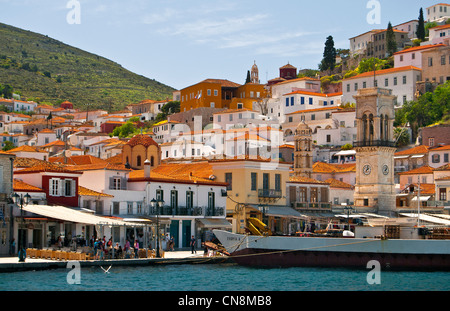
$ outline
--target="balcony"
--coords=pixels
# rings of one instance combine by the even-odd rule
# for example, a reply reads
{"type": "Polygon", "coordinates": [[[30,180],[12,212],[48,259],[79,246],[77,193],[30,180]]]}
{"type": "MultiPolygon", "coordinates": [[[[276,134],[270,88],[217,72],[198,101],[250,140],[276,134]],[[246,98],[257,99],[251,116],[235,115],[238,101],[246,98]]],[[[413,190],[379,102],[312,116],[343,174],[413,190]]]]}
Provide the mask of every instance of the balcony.
{"type": "Polygon", "coordinates": [[[149,213],[150,216],[195,216],[223,216],[225,215],[223,207],[214,207],[216,208],[208,207],[178,207],[176,208],[168,206],[163,206],[165,207],[160,208],[159,215],[157,209],[158,208],[150,208],[149,213]]]}
{"type": "Polygon", "coordinates": [[[331,203],[319,202],[315,202],[311,203],[307,202],[295,202],[291,203],[293,208],[297,210],[330,210],[333,208],[332,207],[331,203]]]}
{"type": "Polygon", "coordinates": [[[353,145],[355,147],[396,147],[395,142],[389,141],[380,140],[376,140],[374,141],[368,141],[354,142],[353,145]]]}
{"type": "Polygon", "coordinates": [[[282,192],[281,190],[269,189],[259,189],[258,192],[258,197],[261,198],[269,198],[278,199],[282,198],[282,192]]]}

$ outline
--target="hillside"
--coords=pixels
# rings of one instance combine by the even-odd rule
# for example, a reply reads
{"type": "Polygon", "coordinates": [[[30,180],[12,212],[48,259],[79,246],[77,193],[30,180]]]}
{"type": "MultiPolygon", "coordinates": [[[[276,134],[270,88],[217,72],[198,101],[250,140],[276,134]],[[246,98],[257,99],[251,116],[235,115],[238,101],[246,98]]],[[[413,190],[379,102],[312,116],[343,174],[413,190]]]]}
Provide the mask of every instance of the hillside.
{"type": "Polygon", "coordinates": [[[81,109],[88,104],[93,108],[101,108],[111,110],[122,109],[125,105],[138,102],[147,99],[161,100],[172,97],[173,88],[156,81],[131,72],[125,69],[120,65],[107,59],[65,44],[49,37],[0,23],[0,85],[10,84],[13,88],[14,92],[33,100],[57,104],[66,100],[72,102],[76,107],[81,109]]]}

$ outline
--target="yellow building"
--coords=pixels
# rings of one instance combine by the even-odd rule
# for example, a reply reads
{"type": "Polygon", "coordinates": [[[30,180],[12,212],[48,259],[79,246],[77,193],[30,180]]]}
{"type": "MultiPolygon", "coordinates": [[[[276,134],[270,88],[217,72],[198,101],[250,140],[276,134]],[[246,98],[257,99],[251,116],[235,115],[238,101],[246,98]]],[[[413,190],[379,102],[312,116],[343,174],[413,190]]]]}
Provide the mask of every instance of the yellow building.
{"type": "Polygon", "coordinates": [[[296,212],[287,207],[286,196],[286,184],[289,180],[289,169],[292,163],[280,163],[275,161],[259,159],[253,159],[248,158],[240,158],[213,160],[209,162],[212,167],[213,173],[216,181],[228,183],[227,194],[227,202],[226,207],[228,219],[232,218],[233,232],[245,233],[246,224],[247,218],[254,217],[263,220],[273,232],[281,232],[285,231],[286,221],[281,219],[285,216],[289,216],[289,212],[296,212]]]}
{"type": "Polygon", "coordinates": [[[242,85],[223,79],[207,79],[205,80],[181,90],[180,95],[181,101],[180,108],[181,112],[203,107],[234,109],[240,109],[242,108],[253,109],[253,104],[266,96],[264,85],[255,83],[247,83],[242,85]]]}

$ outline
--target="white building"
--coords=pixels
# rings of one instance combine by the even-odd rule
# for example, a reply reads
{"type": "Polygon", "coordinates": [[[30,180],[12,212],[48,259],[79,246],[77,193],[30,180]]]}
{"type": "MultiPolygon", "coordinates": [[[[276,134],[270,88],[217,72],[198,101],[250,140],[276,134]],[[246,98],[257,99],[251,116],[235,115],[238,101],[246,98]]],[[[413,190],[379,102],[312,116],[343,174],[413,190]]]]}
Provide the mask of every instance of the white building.
{"type": "Polygon", "coordinates": [[[443,44],[445,40],[450,38],[450,24],[445,24],[443,25],[437,26],[429,29],[429,43],[434,44],[443,44]]]}
{"type": "Polygon", "coordinates": [[[207,157],[211,155],[215,154],[215,150],[211,147],[204,144],[204,143],[191,140],[179,139],[177,141],[160,144],[161,150],[161,159],[199,159],[203,157],[207,157]]]}
{"type": "Polygon", "coordinates": [[[450,162],[450,145],[444,145],[446,146],[442,146],[435,148],[430,148],[428,154],[428,165],[434,168],[437,168],[446,165],[450,162]]]}
{"type": "Polygon", "coordinates": [[[418,20],[413,20],[394,26],[393,27],[394,30],[398,30],[400,31],[407,32],[408,33],[408,37],[411,39],[417,38],[417,37],[416,33],[418,28],[419,22],[418,20]]]}
{"type": "Polygon", "coordinates": [[[422,71],[421,69],[413,66],[406,66],[404,67],[394,68],[376,71],[376,73],[372,72],[368,72],[351,77],[343,80],[343,94],[342,103],[355,103],[355,99],[353,98],[357,93],[358,89],[364,88],[377,87],[391,89],[393,95],[397,96],[397,107],[401,107],[406,101],[411,101],[415,99],[416,87],[416,82],[421,81],[422,71]]]}
{"type": "Polygon", "coordinates": [[[399,68],[407,66],[411,66],[416,67],[421,69],[423,68],[422,59],[422,52],[441,46],[445,46],[442,44],[438,44],[436,45],[432,44],[428,44],[422,46],[414,47],[401,51],[394,53],[394,67],[399,68]]]}
{"type": "Polygon", "coordinates": [[[175,140],[179,137],[180,133],[189,133],[191,130],[188,125],[181,123],[177,121],[169,121],[165,120],[154,125],[152,129],[154,134],[154,140],[159,144],[176,141],[175,140]]]}
{"type": "Polygon", "coordinates": [[[426,19],[427,22],[435,22],[440,23],[444,22],[448,19],[450,18],[450,4],[443,3],[439,3],[439,4],[434,5],[427,8],[426,11],[427,16],[426,19]]]}
{"type": "Polygon", "coordinates": [[[333,146],[342,146],[348,144],[353,145],[353,142],[356,141],[357,128],[356,127],[356,113],[355,109],[346,109],[344,110],[331,111],[331,117],[333,121],[333,125],[331,127],[319,128],[318,127],[316,135],[313,135],[313,139],[316,140],[316,144],[320,146],[326,145],[333,146]]]}
{"type": "Polygon", "coordinates": [[[234,128],[256,127],[269,126],[273,126],[278,125],[278,121],[271,117],[261,115],[258,111],[247,109],[229,109],[213,114],[213,129],[221,129],[228,130],[234,128]]]}
{"type": "Polygon", "coordinates": [[[352,56],[357,55],[355,54],[361,55],[365,54],[369,43],[372,42],[372,35],[380,31],[375,29],[370,31],[369,31],[349,39],[350,43],[350,55],[352,56]]]}

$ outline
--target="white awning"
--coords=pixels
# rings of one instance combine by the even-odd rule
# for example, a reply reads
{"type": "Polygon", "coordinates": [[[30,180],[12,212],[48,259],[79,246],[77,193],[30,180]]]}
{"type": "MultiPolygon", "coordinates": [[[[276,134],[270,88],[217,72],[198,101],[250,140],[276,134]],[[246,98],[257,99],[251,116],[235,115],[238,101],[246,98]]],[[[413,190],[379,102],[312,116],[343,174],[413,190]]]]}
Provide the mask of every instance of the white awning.
{"type": "MultiPolygon", "coordinates": [[[[441,218],[430,216],[431,215],[420,214],[420,220],[423,221],[444,225],[450,225],[450,220],[446,220],[441,218]]],[[[400,215],[412,218],[417,218],[418,214],[410,213],[401,213],[400,215]]]]}
{"type": "Polygon", "coordinates": [[[415,155],[410,158],[422,158],[426,155],[415,155]]]}
{"type": "Polygon", "coordinates": [[[69,208],[61,206],[35,205],[28,205],[23,207],[24,211],[43,216],[51,218],[70,222],[86,224],[91,225],[100,225],[123,226],[142,226],[142,224],[122,221],[123,220],[98,216],[87,213],[69,208]]]}
{"type": "Polygon", "coordinates": [[[202,218],[197,220],[205,227],[210,228],[231,228],[232,226],[230,222],[229,222],[225,219],[206,218],[202,218]]]}
{"type": "Polygon", "coordinates": [[[356,151],[354,150],[344,150],[339,152],[335,154],[333,155],[335,156],[345,156],[356,155],[356,151]]]}
{"type": "Polygon", "coordinates": [[[394,159],[404,159],[410,157],[408,156],[394,156],[394,159]]]}
{"type": "MultiPolygon", "coordinates": [[[[421,202],[428,201],[430,198],[430,196],[421,196],[420,199],[421,202]]],[[[414,197],[411,201],[416,201],[418,200],[417,197],[418,196],[414,197]]]]}

